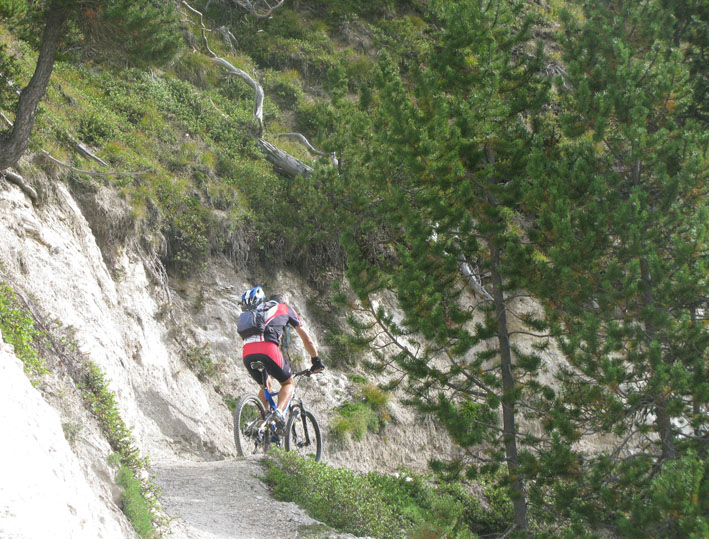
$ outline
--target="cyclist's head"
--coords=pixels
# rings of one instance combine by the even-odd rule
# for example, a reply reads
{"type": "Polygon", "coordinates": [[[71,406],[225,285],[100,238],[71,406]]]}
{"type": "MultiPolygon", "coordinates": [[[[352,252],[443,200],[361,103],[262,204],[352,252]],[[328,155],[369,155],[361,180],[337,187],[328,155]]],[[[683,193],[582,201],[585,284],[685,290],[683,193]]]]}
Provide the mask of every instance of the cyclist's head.
{"type": "Polygon", "coordinates": [[[284,298],[282,294],[273,294],[267,299],[270,301],[274,301],[280,304],[285,302],[284,298]]]}
{"type": "Polygon", "coordinates": [[[241,299],[241,304],[248,308],[253,308],[257,306],[264,301],[265,295],[261,287],[257,286],[248,290],[242,294],[241,299]]]}

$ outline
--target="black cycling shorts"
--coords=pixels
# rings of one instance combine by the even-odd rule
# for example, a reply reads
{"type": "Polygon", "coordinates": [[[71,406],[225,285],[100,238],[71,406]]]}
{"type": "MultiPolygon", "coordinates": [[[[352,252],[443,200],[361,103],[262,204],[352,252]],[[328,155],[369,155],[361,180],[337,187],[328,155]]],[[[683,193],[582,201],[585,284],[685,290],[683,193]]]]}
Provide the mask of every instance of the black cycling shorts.
{"type": "Polygon", "coordinates": [[[273,343],[259,343],[247,344],[244,348],[243,362],[252,378],[260,385],[263,385],[263,380],[261,372],[251,367],[251,363],[255,361],[260,361],[265,365],[267,373],[282,384],[292,377],[291,367],[282,355],[278,346],[273,343]]]}

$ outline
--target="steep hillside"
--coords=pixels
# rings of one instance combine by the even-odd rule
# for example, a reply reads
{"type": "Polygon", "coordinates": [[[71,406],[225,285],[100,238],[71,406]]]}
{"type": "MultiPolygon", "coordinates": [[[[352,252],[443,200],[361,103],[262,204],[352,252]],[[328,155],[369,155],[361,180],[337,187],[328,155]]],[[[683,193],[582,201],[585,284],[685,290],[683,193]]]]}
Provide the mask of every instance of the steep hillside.
{"type": "MultiPolygon", "coordinates": [[[[311,329],[327,370],[297,387],[324,430],[324,460],[339,470],[274,455],[267,475],[277,494],[319,511],[324,498],[337,500],[339,515],[319,512],[333,526],[388,536],[553,535],[701,535],[709,529],[707,339],[708,273],[706,59],[709,11],[700,3],[523,1],[195,0],[71,0],[60,2],[0,1],[0,213],[0,326],[6,390],[0,396],[8,423],[21,430],[8,444],[7,474],[19,488],[0,487],[0,534],[40,533],[61,520],[68,535],[151,536],[155,529],[185,537],[226,537],[234,525],[262,535],[250,517],[205,524],[212,503],[232,512],[245,498],[196,501],[200,473],[224,479],[222,493],[241,483],[262,494],[261,486],[244,478],[249,462],[235,460],[231,411],[241,396],[256,390],[240,362],[241,340],[235,333],[241,291],[257,284],[285,295],[311,329]],[[52,468],[51,492],[67,481],[74,486],[58,499],[37,498],[50,507],[47,522],[31,522],[25,503],[41,474],[52,468]],[[164,485],[167,511],[196,510],[169,525],[155,484],[164,485]],[[381,525],[348,528],[343,515],[381,525]],[[347,470],[407,473],[390,476],[349,474],[347,470]],[[286,487],[297,478],[300,494],[286,487]]],[[[297,534],[313,523],[290,505],[297,534]]],[[[296,367],[307,355],[296,338],[289,352],[296,367]]]]}

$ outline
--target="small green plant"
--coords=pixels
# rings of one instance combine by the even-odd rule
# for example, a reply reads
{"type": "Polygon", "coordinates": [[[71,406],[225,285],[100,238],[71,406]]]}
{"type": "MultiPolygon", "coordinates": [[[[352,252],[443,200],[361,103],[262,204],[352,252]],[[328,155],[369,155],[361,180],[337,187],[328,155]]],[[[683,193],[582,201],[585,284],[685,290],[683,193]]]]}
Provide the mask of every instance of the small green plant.
{"type": "Polygon", "coordinates": [[[109,382],[99,367],[89,359],[85,365],[83,377],[79,385],[83,397],[89,408],[98,420],[103,432],[112,448],[120,454],[124,462],[136,468],[141,467],[144,463],[135,447],[132,433],[120,416],[115,396],[108,387],[109,382]]]}
{"type": "Polygon", "coordinates": [[[145,469],[148,463],[147,459],[140,456],[131,431],[121,418],[115,396],[108,387],[108,381],[99,367],[88,359],[84,366],[83,374],[79,387],[85,402],[98,420],[103,433],[116,453],[109,458],[109,464],[120,469],[116,480],[124,489],[122,497],[122,509],[142,538],[155,538],[155,527],[163,523],[163,519],[159,515],[159,505],[156,486],[148,480],[140,480],[135,476],[145,469]]]}
{"type": "Polygon", "coordinates": [[[384,411],[386,406],[390,400],[390,394],[375,384],[367,383],[361,385],[361,396],[371,409],[381,415],[384,411]]]}
{"type": "Polygon", "coordinates": [[[366,378],[363,376],[359,374],[353,373],[355,374],[349,374],[348,377],[353,383],[359,384],[363,384],[367,382],[366,378]]]}
{"type": "Polygon", "coordinates": [[[362,440],[368,430],[377,431],[379,427],[378,419],[375,413],[363,402],[351,402],[338,407],[337,414],[331,423],[330,427],[332,433],[336,439],[343,439],[349,434],[353,440],[358,441],[362,440]]]}
{"type": "Polygon", "coordinates": [[[239,402],[240,398],[236,396],[229,394],[223,396],[224,403],[225,403],[230,412],[234,412],[239,402]]]}
{"type": "Polygon", "coordinates": [[[25,372],[34,386],[39,385],[40,377],[48,372],[46,366],[38,354],[39,344],[43,334],[35,328],[33,317],[29,312],[21,308],[17,296],[11,287],[6,282],[0,282],[0,329],[3,339],[14,347],[15,354],[23,363],[25,372]]]}
{"type": "Polygon", "coordinates": [[[79,119],[79,133],[83,141],[95,145],[100,145],[106,141],[115,138],[118,132],[115,121],[104,112],[95,112],[79,119]]]}
{"type": "Polygon", "coordinates": [[[377,433],[381,431],[390,417],[386,407],[391,397],[388,393],[374,384],[369,383],[362,377],[357,378],[360,387],[355,401],[346,403],[337,408],[337,413],[330,425],[331,431],[336,439],[344,439],[348,434],[355,441],[362,440],[368,431],[377,433]]]}
{"type": "Polygon", "coordinates": [[[83,426],[79,423],[66,422],[62,423],[62,427],[65,438],[71,447],[74,447],[78,436],[83,426]]]}
{"type": "Polygon", "coordinates": [[[199,380],[205,381],[218,375],[220,371],[220,366],[213,358],[209,344],[200,345],[193,345],[188,347],[184,353],[184,359],[189,368],[196,374],[199,380]]]}
{"type": "Polygon", "coordinates": [[[122,510],[129,520],[140,537],[146,539],[151,539],[156,537],[156,532],[153,526],[153,519],[152,504],[146,499],[141,482],[137,479],[133,470],[124,464],[119,462],[119,470],[116,479],[117,484],[123,488],[120,499],[120,505],[122,510]]]}

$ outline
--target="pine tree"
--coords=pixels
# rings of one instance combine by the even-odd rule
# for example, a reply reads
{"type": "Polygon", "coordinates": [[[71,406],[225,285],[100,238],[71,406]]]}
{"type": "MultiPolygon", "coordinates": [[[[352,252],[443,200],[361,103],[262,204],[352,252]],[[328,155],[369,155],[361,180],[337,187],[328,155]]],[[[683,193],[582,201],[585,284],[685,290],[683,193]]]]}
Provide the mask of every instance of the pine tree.
{"type": "Polygon", "coordinates": [[[537,186],[526,194],[537,206],[540,237],[546,242],[549,262],[537,287],[560,323],[562,345],[570,364],[564,381],[565,421],[572,420],[576,431],[611,436],[613,447],[599,455],[577,455],[586,464],[577,481],[570,481],[559,500],[565,508],[596,524],[611,525],[632,536],[669,536],[706,530],[706,520],[693,518],[707,508],[697,497],[682,510],[661,511],[675,503],[655,495],[663,477],[678,480],[677,465],[670,463],[681,457],[692,474],[683,476],[696,496],[707,482],[705,461],[709,397],[706,318],[708,290],[707,136],[699,112],[695,89],[700,84],[684,42],[676,38],[677,19],[659,1],[584,3],[583,23],[567,16],[564,46],[568,91],[559,128],[559,143],[552,150],[539,142],[529,168],[537,186]]]}
{"type": "Polygon", "coordinates": [[[521,462],[526,452],[544,442],[520,423],[521,416],[536,417],[554,395],[537,380],[542,362],[537,350],[524,350],[514,342],[524,325],[535,321],[512,309],[519,296],[519,276],[533,251],[526,245],[521,200],[526,181],[526,148],[533,138],[533,120],[546,100],[546,87],[540,75],[540,51],[530,44],[530,21],[521,16],[521,2],[430,2],[428,48],[397,66],[386,56],[382,62],[378,91],[373,97],[373,134],[358,147],[360,155],[345,161],[345,174],[360,194],[351,207],[357,217],[345,236],[349,280],[384,330],[383,357],[406,374],[412,402],[428,413],[436,413],[460,445],[469,449],[470,458],[483,460],[485,470],[503,462],[514,507],[514,527],[523,534],[528,529],[527,498],[521,462]],[[381,290],[394,290],[405,319],[397,322],[375,299],[381,290]],[[477,296],[470,294],[469,282],[476,284],[477,296]],[[477,451],[484,446],[487,458],[477,451]],[[477,267],[480,276],[470,274],[477,267]]]}

